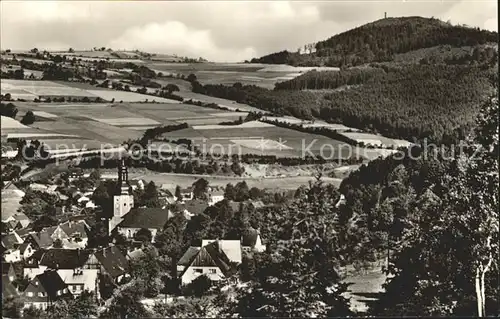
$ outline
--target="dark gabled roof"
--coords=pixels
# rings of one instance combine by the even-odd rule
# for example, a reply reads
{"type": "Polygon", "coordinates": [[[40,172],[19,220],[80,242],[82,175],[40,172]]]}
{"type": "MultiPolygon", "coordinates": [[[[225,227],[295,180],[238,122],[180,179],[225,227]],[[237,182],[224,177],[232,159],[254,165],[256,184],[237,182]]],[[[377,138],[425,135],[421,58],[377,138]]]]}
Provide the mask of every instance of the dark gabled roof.
{"type": "Polygon", "coordinates": [[[30,232],[32,232],[34,231],[30,228],[25,228],[17,230],[16,229],[16,233],[22,238],[23,238],[29,235],[30,232]]]}
{"type": "Polygon", "coordinates": [[[38,268],[39,263],[41,259],[47,250],[43,249],[38,249],[40,250],[36,250],[33,255],[28,258],[24,260],[23,265],[26,268],[38,268]]]}
{"type": "Polygon", "coordinates": [[[54,271],[46,271],[43,273],[36,276],[43,288],[51,298],[56,298],[57,296],[57,291],[61,290],[67,287],[67,286],[57,272],[58,271],[52,270],[54,271]]]}
{"type": "Polygon", "coordinates": [[[204,212],[209,206],[207,202],[200,200],[189,200],[179,206],[179,208],[185,209],[186,210],[190,213],[197,215],[204,213],[204,212]]]}
{"type": "Polygon", "coordinates": [[[8,275],[12,267],[13,267],[11,263],[2,263],[1,267],[2,269],[2,275],[8,275]]]}
{"type": "Polygon", "coordinates": [[[198,253],[200,249],[200,247],[194,247],[192,246],[188,248],[184,254],[179,260],[177,263],[177,265],[188,266],[190,265],[195,257],[198,253]]]}
{"type": "Polygon", "coordinates": [[[48,248],[52,246],[53,242],[52,235],[57,228],[59,226],[52,226],[50,227],[44,228],[43,230],[39,232],[34,234],[30,234],[30,235],[38,246],[41,248],[48,248]]]}
{"type": "Polygon", "coordinates": [[[14,219],[18,221],[25,220],[30,220],[25,214],[21,212],[17,212],[13,217],[14,219]]]}
{"type": "Polygon", "coordinates": [[[59,225],[64,232],[70,237],[75,234],[80,234],[81,237],[86,237],[87,235],[86,223],[84,221],[76,222],[70,221],[65,222],[59,225]]]}
{"type": "Polygon", "coordinates": [[[10,281],[7,275],[2,275],[2,295],[4,298],[7,297],[15,297],[19,295],[19,294],[14,286],[10,281]]]}
{"type": "Polygon", "coordinates": [[[23,267],[24,269],[22,262],[10,263],[4,263],[6,262],[2,263],[2,275],[10,275],[11,272],[13,272],[15,276],[23,276],[23,267]]]}
{"type": "Polygon", "coordinates": [[[88,250],[70,249],[48,249],[43,255],[40,260],[39,265],[47,266],[48,268],[57,269],[75,269],[83,266],[88,260],[92,252],[93,251],[88,250]]]}
{"type": "Polygon", "coordinates": [[[154,247],[152,248],[144,248],[136,249],[127,253],[127,257],[131,260],[135,260],[143,258],[147,256],[150,256],[147,258],[154,258],[158,257],[158,251],[154,247]]]}
{"type": "Polygon", "coordinates": [[[6,235],[2,236],[1,241],[4,248],[9,249],[15,248],[16,245],[21,243],[18,242],[16,234],[13,233],[13,232],[6,235]]]}
{"type": "Polygon", "coordinates": [[[130,212],[125,215],[124,220],[117,227],[134,228],[144,228],[163,229],[166,223],[170,217],[168,209],[154,208],[132,208],[130,212]]]}
{"type": "Polygon", "coordinates": [[[30,245],[30,243],[29,242],[25,242],[21,244],[19,248],[20,251],[23,255],[25,251],[30,245]]]}
{"type": "Polygon", "coordinates": [[[129,265],[128,261],[119,248],[115,246],[111,246],[100,250],[95,252],[94,255],[99,262],[109,275],[113,278],[115,278],[121,275],[126,274],[129,270],[129,265]]]}
{"type": "MultiPolygon", "coordinates": [[[[199,249],[198,253],[192,256],[190,261],[187,265],[195,267],[218,267],[225,276],[232,274],[235,269],[226,254],[220,249],[218,241],[215,241],[199,249]]],[[[187,266],[183,273],[189,269],[187,266]]]]}

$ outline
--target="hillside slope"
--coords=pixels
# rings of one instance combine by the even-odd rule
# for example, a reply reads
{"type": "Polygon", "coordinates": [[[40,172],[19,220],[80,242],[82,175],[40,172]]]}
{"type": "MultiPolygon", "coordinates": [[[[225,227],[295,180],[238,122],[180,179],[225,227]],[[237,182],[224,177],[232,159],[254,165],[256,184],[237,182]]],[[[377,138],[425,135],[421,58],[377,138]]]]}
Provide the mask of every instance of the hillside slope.
{"type": "Polygon", "coordinates": [[[316,53],[302,54],[285,51],[274,53],[252,60],[253,63],[275,63],[306,66],[333,66],[338,67],[359,65],[374,62],[385,62],[394,60],[395,55],[409,52],[421,49],[444,45],[456,47],[483,45],[487,43],[498,43],[498,33],[464,26],[455,26],[433,18],[413,17],[399,17],[382,19],[336,35],[328,39],[316,43],[316,53]]]}

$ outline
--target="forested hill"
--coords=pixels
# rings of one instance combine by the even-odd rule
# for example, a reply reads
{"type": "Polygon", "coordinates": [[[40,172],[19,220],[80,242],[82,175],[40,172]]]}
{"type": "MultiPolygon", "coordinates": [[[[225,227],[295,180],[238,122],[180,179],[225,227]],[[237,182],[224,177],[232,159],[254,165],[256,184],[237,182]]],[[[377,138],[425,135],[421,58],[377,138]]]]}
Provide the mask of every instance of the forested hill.
{"type": "Polygon", "coordinates": [[[382,19],[336,35],[315,45],[316,51],[305,54],[294,52],[283,51],[267,55],[257,59],[251,59],[252,63],[286,64],[304,66],[333,66],[337,67],[361,65],[366,63],[394,61],[396,55],[427,48],[446,45],[453,47],[472,47],[489,43],[498,43],[498,33],[465,26],[452,25],[434,18],[412,17],[401,17],[382,19]]]}

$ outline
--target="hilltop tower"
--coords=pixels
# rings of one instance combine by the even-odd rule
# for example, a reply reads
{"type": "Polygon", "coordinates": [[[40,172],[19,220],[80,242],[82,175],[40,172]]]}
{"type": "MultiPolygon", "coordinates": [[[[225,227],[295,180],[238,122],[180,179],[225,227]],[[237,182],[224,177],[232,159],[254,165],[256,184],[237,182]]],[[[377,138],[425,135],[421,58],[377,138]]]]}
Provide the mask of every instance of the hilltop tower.
{"type": "Polygon", "coordinates": [[[113,216],[109,222],[109,235],[123,219],[124,216],[133,208],[134,204],[134,199],[131,191],[131,187],[128,181],[128,170],[126,165],[124,159],[122,159],[118,168],[118,181],[116,194],[113,197],[113,216]]]}

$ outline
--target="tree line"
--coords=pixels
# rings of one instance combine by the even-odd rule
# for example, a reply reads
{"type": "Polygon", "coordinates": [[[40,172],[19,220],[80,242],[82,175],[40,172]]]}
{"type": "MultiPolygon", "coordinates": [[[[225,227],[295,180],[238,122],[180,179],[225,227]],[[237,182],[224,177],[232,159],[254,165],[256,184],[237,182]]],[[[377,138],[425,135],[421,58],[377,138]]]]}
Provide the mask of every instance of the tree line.
{"type": "Polygon", "coordinates": [[[251,61],[255,63],[286,64],[297,66],[319,66],[323,65],[337,67],[355,66],[373,62],[385,62],[394,60],[395,55],[421,49],[444,45],[455,47],[474,46],[498,42],[498,33],[491,31],[446,23],[434,18],[410,17],[403,17],[399,18],[389,18],[378,20],[333,36],[326,40],[317,42],[315,46],[316,52],[306,54],[284,51],[273,53],[251,61]]]}
{"type": "Polygon", "coordinates": [[[481,66],[459,65],[379,65],[364,69],[350,69],[337,72],[311,72],[277,86],[274,91],[254,86],[234,86],[193,84],[193,91],[199,93],[244,103],[278,115],[289,115],[308,120],[318,118],[333,123],[338,123],[390,137],[420,142],[426,139],[430,142],[442,144],[452,144],[463,138],[470,128],[484,94],[492,91],[499,76],[494,68],[481,66]],[[328,92],[318,90],[344,88],[328,92]],[[300,88],[318,89],[314,90],[301,91],[300,88]]]}

